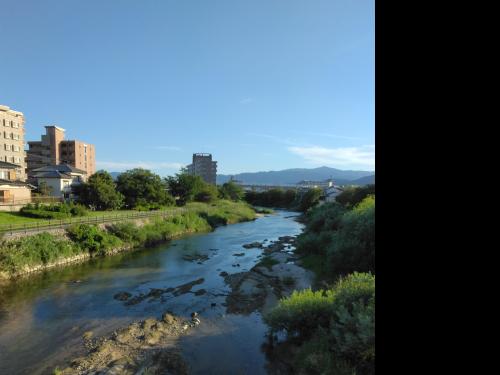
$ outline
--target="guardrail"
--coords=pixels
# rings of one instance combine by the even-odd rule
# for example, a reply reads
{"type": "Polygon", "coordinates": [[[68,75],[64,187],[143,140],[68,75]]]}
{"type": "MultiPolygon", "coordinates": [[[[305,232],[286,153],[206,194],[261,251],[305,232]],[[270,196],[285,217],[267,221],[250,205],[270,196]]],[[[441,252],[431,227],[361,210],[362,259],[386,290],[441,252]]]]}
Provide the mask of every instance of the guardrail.
{"type": "Polygon", "coordinates": [[[174,208],[176,209],[152,211],[144,211],[121,213],[117,212],[116,215],[108,215],[85,217],[76,217],[65,219],[55,220],[45,219],[40,219],[40,221],[30,223],[10,224],[4,224],[0,225],[0,233],[6,234],[7,233],[13,234],[18,233],[44,230],[49,229],[62,229],[74,224],[96,224],[114,222],[132,219],[154,217],[169,217],[181,213],[187,212],[188,210],[184,208],[174,208]]]}

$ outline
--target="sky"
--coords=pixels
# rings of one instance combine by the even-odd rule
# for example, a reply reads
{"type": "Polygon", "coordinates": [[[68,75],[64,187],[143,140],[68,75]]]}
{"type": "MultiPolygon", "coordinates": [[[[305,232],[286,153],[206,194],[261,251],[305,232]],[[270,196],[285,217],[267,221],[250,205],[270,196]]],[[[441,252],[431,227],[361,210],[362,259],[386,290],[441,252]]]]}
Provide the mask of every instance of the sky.
{"type": "Polygon", "coordinates": [[[136,167],[148,168],[163,176],[172,175],[191,162],[194,152],[211,152],[221,174],[329,166],[340,169],[374,170],[375,149],[374,0],[85,0],[0,0],[1,18],[0,103],[25,114],[25,140],[39,140],[45,125],[58,125],[66,130],[66,139],[81,140],[95,145],[97,168],[112,171],[122,171],[136,167]]]}

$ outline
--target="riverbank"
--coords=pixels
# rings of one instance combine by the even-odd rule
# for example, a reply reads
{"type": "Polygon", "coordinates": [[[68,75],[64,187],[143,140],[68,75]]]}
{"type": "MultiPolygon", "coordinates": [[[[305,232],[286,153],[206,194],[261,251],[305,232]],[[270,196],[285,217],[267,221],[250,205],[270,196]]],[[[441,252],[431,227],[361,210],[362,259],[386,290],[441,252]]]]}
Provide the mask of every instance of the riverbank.
{"type": "Polygon", "coordinates": [[[184,235],[199,232],[208,232],[219,226],[252,220],[256,219],[256,213],[250,206],[244,203],[221,200],[213,204],[191,203],[185,206],[185,212],[166,218],[154,218],[142,219],[141,222],[125,221],[120,223],[95,225],[78,224],[56,234],[44,233],[38,233],[10,240],[3,240],[0,244],[0,283],[7,282],[55,267],[83,261],[96,257],[108,256],[125,251],[154,246],[184,235]]]}

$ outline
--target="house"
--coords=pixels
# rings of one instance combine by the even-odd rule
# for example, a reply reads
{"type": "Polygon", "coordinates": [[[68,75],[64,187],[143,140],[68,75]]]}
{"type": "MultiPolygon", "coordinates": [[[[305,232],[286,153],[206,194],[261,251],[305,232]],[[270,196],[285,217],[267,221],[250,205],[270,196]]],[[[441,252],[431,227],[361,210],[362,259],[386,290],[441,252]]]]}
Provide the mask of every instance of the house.
{"type": "Polygon", "coordinates": [[[85,181],[87,176],[86,172],[67,164],[59,164],[57,165],[50,165],[33,170],[33,176],[36,181],[38,187],[40,190],[41,185],[45,185],[48,189],[48,195],[66,199],[73,199],[74,195],[72,191],[74,186],[78,185],[85,181]]]}
{"type": "Polygon", "coordinates": [[[31,192],[35,187],[26,183],[26,182],[19,180],[17,171],[21,168],[19,165],[10,163],[8,162],[0,161],[0,210],[16,211],[26,204],[31,202],[31,192]]]}
{"type": "Polygon", "coordinates": [[[334,202],[336,198],[339,194],[343,192],[343,189],[338,186],[332,185],[332,186],[325,189],[325,201],[328,202],[334,202]]]}

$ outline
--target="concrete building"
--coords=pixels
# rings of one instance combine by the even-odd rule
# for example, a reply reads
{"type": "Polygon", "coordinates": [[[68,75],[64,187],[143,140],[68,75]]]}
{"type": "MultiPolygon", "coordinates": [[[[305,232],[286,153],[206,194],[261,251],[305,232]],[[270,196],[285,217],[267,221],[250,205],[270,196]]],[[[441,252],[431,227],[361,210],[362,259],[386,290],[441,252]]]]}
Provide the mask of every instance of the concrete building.
{"type": "Polygon", "coordinates": [[[212,160],[212,155],[205,153],[193,153],[193,159],[192,164],[187,166],[187,170],[190,174],[202,177],[205,182],[215,185],[216,184],[217,162],[212,160]]]}
{"type": "Polygon", "coordinates": [[[40,187],[40,184],[45,184],[50,190],[49,195],[53,197],[68,199],[73,199],[74,197],[72,191],[74,186],[81,184],[86,178],[86,172],[67,164],[61,164],[57,165],[52,165],[43,167],[33,170],[33,178],[36,179],[37,186],[40,187]]]}
{"type": "Polygon", "coordinates": [[[35,170],[46,166],[64,164],[68,164],[78,169],[85,171],[87,177],[95,173],[95,149],[94,145],[75,140],[64,140],[65,129],[55,126],[45,126],[46,130],[46,134],[41,136],[41,141],[28,141],[29,148],[27,152],[27,172],[28,178],[32,179],[35,170]]]}
{"type": "Polygon", "coordinates": [[[24,135],[25,131],[24,124],[25,122],[23,113],[15,111],[4,105],[0,105],[0,161],[14,164],[18,166],[15,170],[16,176],[15,180],[26,181],[26,168],[24,144],[24,135]]]}
{"type": "Polygon", "coordinates": [[[0,161],[0,211],[17,211],[26,204],[31,202],[31,192],[34,187],[24,182],[17,179],[17,170],[19,169],[19,165],[13,164],[6,162],[0,161]]]}
{"type": "Polygon", "coordinates": [[[297,183],[297,187],[305,189],[318,188],[326,189],[334,186],[333,180],[331,179],[326,179],[328,180],[321,181],[317,181],[303,180],[297,183]]]}

